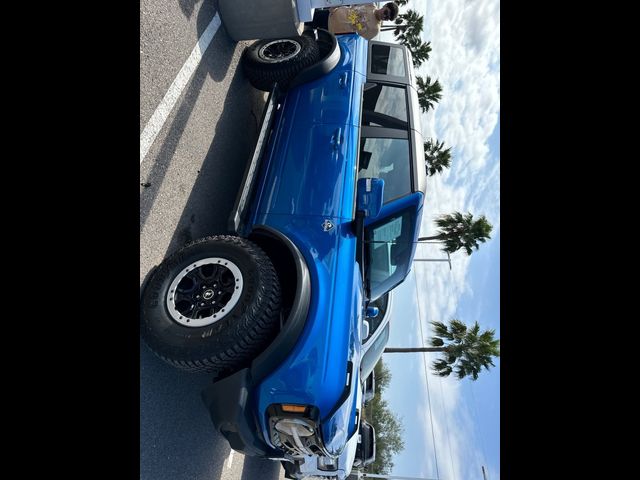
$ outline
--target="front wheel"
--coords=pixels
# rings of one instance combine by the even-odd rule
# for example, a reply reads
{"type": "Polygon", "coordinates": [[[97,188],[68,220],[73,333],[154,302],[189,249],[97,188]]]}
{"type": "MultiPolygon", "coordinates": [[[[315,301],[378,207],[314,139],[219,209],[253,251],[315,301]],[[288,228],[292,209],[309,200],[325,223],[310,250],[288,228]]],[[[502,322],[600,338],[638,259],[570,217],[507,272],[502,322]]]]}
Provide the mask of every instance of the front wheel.
{"type": "Polygon", "coordinates": [[[243,69],[252,86],[259,90],[270,91],[276,82],[285,88],[301,70],[317,62],[319,58],[319,48],[315,39],[308,35],[304,34],[300,36],[281,39],[260,40],[245,49],[242,58],[243,69]]]}
{"type": "Polygon", "coordinates": [[[143,293],[141,309],[141,335],[151,350],[171,365],[188,371],[204,371],[219,374],[231,374],[249,365],[252,359],[265,349],[278,332],[280,316],[280,287],[277,275],[271,261],[259,247],[246,239],[230,236],[212,236],[195,241],[167,258],[153,274],[143,293]]]}

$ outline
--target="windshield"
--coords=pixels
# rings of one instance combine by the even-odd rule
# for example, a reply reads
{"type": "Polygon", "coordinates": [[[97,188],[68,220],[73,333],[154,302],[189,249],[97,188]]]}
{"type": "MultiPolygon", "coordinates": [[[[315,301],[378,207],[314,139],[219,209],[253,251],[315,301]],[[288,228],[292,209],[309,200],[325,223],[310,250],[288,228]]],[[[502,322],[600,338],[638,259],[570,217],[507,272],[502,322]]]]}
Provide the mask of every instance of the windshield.
{"type": "Polygon", "coordinates": [[[389,217],[366,229],[365,234],[367,263],[366,271],[369,281],[371,300],[375,300],[401,282],[409,271],[412,250],[412,214],[409,209],[389,217]]]}

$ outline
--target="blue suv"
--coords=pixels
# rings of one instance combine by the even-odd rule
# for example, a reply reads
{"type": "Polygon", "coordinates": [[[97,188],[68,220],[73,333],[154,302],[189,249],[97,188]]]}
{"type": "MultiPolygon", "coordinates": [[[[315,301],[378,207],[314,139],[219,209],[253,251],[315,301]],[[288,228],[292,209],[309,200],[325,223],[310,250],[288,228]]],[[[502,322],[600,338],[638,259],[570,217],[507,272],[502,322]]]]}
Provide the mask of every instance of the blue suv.
{"type": "Polygon", "coordinates": [[[288,478],[302,478],[310,469],[341,479],[351,470],[337,465],[349,441],[355,450],[354,435],[359,435],[365,380],[378,359],[388,335],[372,335],[376,309],[369,306],[402,282],[410,271],[425,198],[426,176],[418,99],[410,52],[401,45],[367,40],[353,34],[336,36],[322,29],[308,29],[298,37],[257,41],[245,50],[242,61],[245,73],[254,87],[269,92],[255,149],[229,220],[230,234],[200,238],[169,256],[148,278],[141,300],[141,335],[150,348],[165,361],[183,370],[211,372],[215,381],[201,394],[214,424],[234,449],[247,455],[282,461],[288,478]],[[375,349],[366,342],[375,336],[375,349]]]}

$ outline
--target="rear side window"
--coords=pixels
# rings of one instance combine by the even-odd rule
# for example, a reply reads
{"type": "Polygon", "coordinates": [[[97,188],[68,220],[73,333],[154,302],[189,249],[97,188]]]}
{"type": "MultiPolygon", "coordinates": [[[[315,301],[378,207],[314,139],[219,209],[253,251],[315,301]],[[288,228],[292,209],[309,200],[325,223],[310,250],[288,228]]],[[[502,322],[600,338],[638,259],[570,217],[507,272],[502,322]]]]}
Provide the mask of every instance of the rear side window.
{"type": "Polygon", "coordinates": [[[363,108],[363,119],[362,124],[368,126],[378,126],[388,128],[407,129],[407,115],[406,88],[375,83],[367,82],[364,89],[363,108]]]}
{"type": "Polygon", "coordinates": [[[411,192],[411,178],[409,162],[409,145],[407,139],[393,138],[361,138],[358,178],[380,178],[384,180],[383,202],[386,203],[394,199],[405,195],[411,192]]]}
{"type": "Polygon", "coordinates": [[[371,73],[401,77],[406,76],[406,70],[403,52],[401,48],[388,45],[373,44],[371,50],[372,54],[371,65],[371,73]]]}

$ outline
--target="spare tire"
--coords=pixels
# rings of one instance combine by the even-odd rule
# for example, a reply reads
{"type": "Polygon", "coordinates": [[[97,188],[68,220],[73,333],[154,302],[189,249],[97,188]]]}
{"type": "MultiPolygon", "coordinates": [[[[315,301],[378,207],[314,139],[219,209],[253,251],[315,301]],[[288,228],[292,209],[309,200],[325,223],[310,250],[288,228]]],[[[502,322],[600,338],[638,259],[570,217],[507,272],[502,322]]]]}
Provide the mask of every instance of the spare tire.
{"type": "Polygon", "coordinates": [[[276,82],[280,85],[282,89],[286,89],[291,80],[303,69],[317,62],[320,56],[318,44],[311,36],[304,34],[300,36],[278,39],[259,40],[244,50],[242,57],[242,63],[244,72],[252,86],[259,90],[270,91],[276,82]]]}

